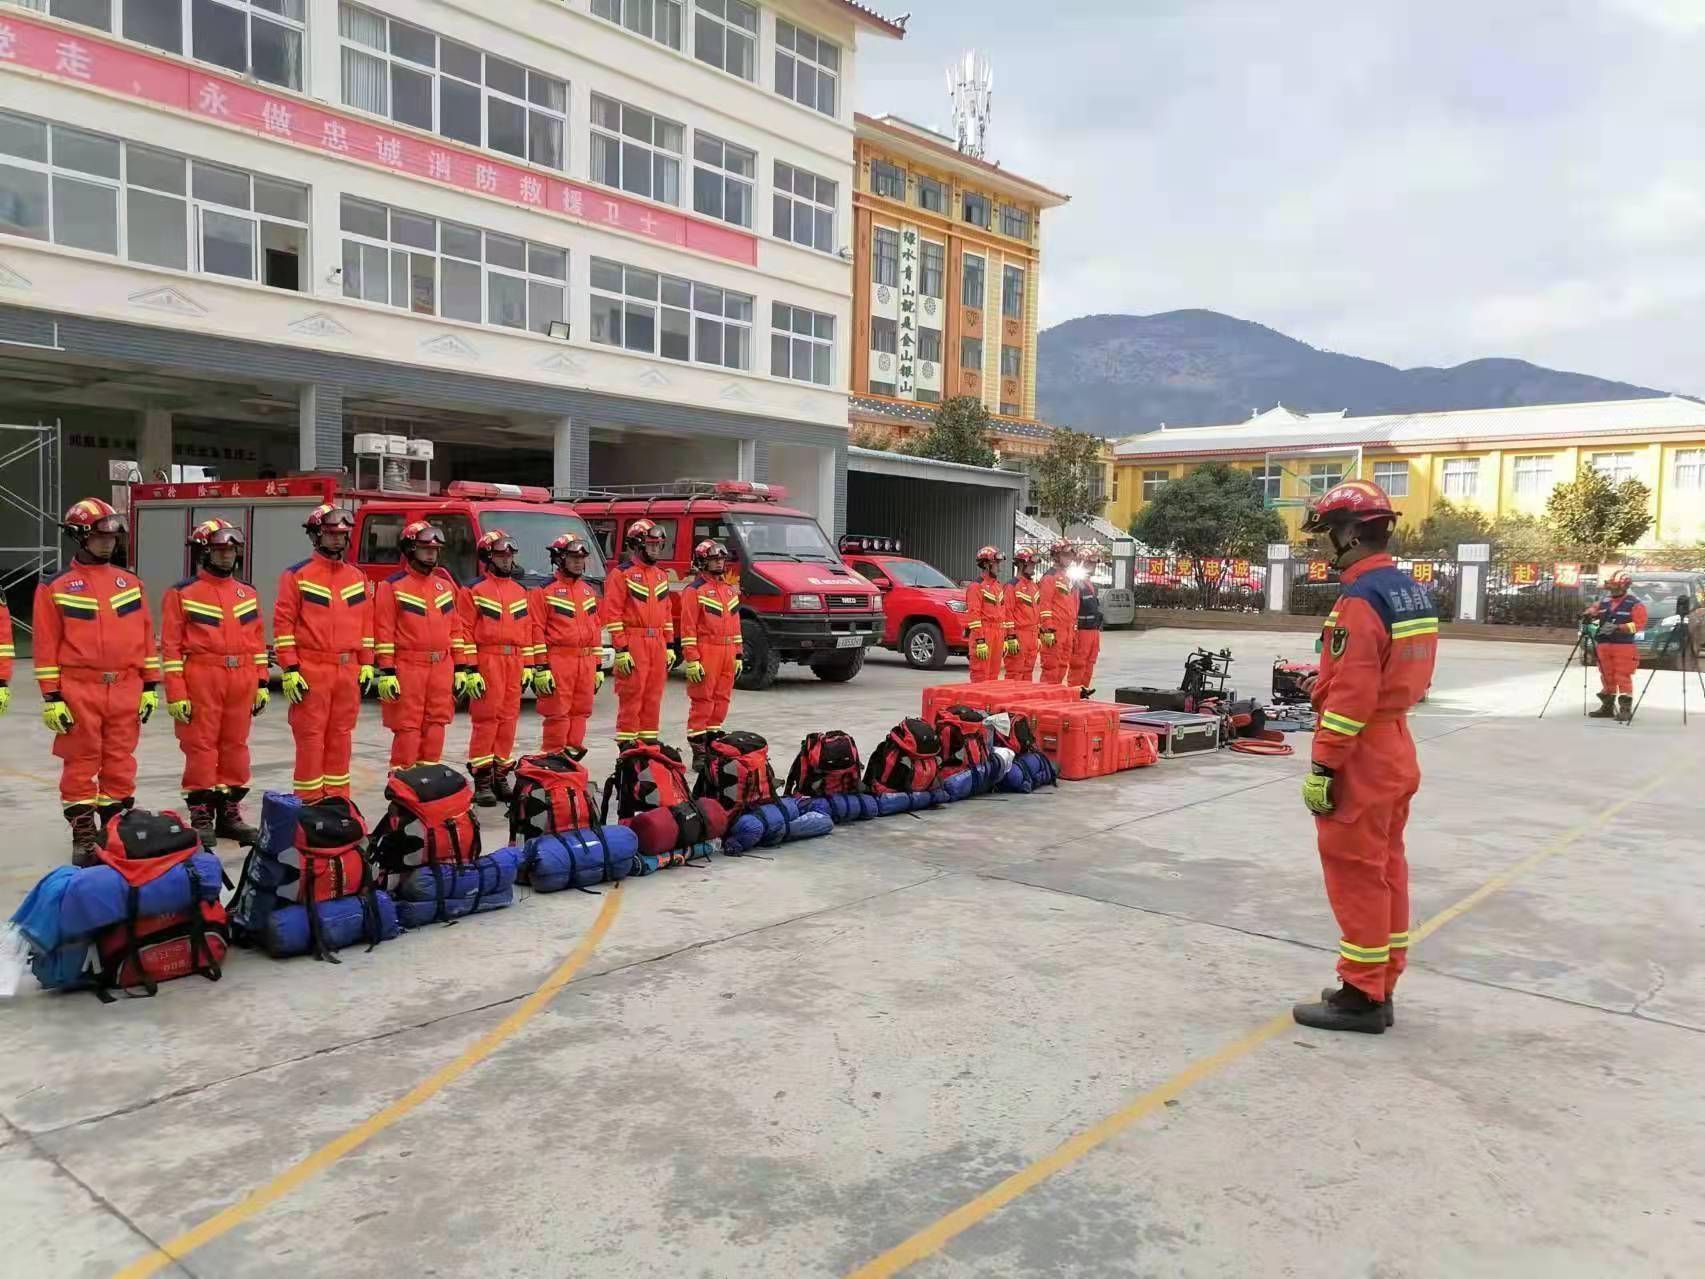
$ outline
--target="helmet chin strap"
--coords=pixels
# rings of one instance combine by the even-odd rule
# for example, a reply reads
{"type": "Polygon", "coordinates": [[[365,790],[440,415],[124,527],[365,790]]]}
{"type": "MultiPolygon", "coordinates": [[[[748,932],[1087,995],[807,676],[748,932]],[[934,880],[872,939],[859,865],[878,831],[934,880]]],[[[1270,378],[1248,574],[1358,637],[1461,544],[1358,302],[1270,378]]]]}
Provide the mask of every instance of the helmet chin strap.
{"type": "Polygon", "coordinates": [[[1329,527],[1327,533],[1334,551],[1332,566],[1337,569],[1343,569],[1343,558],[1355,550],[1361,543],[1359,536],[1351,538],[1347,545],[1340,546],[1336,537],[1334,529],[1329,527]]]}

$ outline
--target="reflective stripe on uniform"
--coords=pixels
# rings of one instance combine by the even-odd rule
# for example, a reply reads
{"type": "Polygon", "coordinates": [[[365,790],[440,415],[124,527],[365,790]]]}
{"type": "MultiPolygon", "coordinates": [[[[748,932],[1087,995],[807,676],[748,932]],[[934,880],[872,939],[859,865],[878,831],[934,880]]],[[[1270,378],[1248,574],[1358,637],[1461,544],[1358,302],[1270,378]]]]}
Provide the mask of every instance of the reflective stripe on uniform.
{"type": "Polygon", "coordinates": [[[1426,634],[1436,634],[1440,631],[1438,618],[1421,618],[1393,623],[1391,630],[1392,638],[1406,638],[1426,634]]]}
{"type": "Polygon", "coordinates": [[[1320,716],[1320,726],[1345,736],[1354,736],[1360,733],[1365,726],[1364,722],[1354,720],[1332,711],[1326,711],[1320,716]]]}
{"type": "Polygon", "coordinates": [[[1390,934],[1389,949],[1406,949],[1409,945],[1409,933],[1407,931],[1399,933],[1390,934]]]}
{"type": "Polygon", "coordinates": [[[1346,940],[1341,940],[1339,946],[1340,957],[1354,962],[1372,964],[1383,964],[1389,961],[1389,945],[1371,948],[1358,946],[1346,940]]]}

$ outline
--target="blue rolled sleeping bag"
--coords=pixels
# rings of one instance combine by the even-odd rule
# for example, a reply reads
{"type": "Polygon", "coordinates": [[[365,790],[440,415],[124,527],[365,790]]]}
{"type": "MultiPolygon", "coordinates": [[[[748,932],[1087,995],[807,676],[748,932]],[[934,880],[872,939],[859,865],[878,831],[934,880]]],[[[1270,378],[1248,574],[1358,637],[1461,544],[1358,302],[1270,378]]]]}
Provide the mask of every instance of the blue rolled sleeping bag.
{"type": "Polygon", "coordinates": [[[918,804],[917,807],[921,809],[944,805],[951,802],[951,798],[945,788],[939,787],[926,793],[921,791],[916,794],[927,798],[928,802],[918,804]]]}
{"type": "MultiPolygon", "coordinates": [[[[370,938],[368,932],[369,904],[357,895],[315,903],[322,943],[328,951],[394,939],[401,932],[397,905],[389,894],[380,889],[372,894],[371,911],[377,922],[377,938],[370,938]]],[[[314,945],[306,905],[294,904],[276,909],[266,917],[259,937],[260,945],[272,958],[286,958],[308,954],[314,945]]]]}
{"type": "Polygon", "coordinates": [[[977,793],[978,774],[972,769],[965,769],[944,780],[942,787],[951,802],[957,802],[970,797],[977,793]]]}
{"type": "MultiPolygon", "coordinates": [[[[130,885],[118,871],[104,864],[78,869],[68,882],[60,902],[59,929],[62,940],[74,940],[127,919],[130,885]]],[[[184,865],[176,866],[137,889],[137,915],[150,916],[187,911],[191,905],[190,876],[184,865]]],[[[222,864],[214,854],[204,851],[193,854],[187,864],[194,866],[201,900],[216,901],[220,899],[223,876],[222,864]]]]}
{"type": "Polygon", "coordinates": [[[802,812],[815,812],[827,815],[836,825],[871,819],[881,815],[878,796],[866,794],[838,794],[806,800],[802,804],[802,812]]]}
{"type": "Polygon", "coordinates": [[[826,813],[802,808],[794,798],[784,798],[772,803],[761,805],[744,814],[731,825],[724,839],[724,851],[733,854],[743,853],[756,846],[772,847],[794,840],[827,835],[833,828],[833,821],[826,813]]]}
{"type": "Polygon", "coordinates": [[[302,802],[294,793],[267,790],[263,794],[261,809],[259,847],[276,856],[293,848],[302,802]]]}
{"type": "Polygon", "coordinates": [[[558,835],[543,836],[527,841],[519,851],[525,879],[535,891],[547,893],[623,880],[632,872],[640,849],[637,834],[627,826],[616,824],[595,829],[582,829],[558,835]]]}
{"type": "Polygon", "coordinates": [[[877,796],[879,815],[885,816],[925,810],[948,801],[947,793],[943,790],[889,793],[877,796]]]}
{"type": "Polygon", "coordinates": [[[1046,756],[1036,751],[1027,751],[1016,756],[1001,783],[1002,791],[1029,794],[1037,787],[1057,783],[1056,770],[1046,756]]]}
{"type": "Polygon", "coordinates": [[[396,894],[398,915],[404,928],[417,928],[441,918],[449,919],[505,908],[513,903],[515,882],[522,856],[520,849],[507,846],[471,863],[455,864],[443,863],[418,867],[405,875],[396,894]]]}

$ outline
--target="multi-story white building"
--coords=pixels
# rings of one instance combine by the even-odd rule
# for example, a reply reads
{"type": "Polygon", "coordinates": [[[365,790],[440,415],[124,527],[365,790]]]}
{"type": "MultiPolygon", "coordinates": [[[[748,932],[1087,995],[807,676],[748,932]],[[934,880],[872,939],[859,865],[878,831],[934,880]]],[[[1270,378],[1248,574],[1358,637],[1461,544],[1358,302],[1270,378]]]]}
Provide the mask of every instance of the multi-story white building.
{"type": "Polygon", "coordinates": [[[359,429],[423,435],[438,444],[437,477],[552,483],[565,490],[693,476],[765,478],[790,485],[799,503],[838,525],[844,496],[851,323],[855,51],[860,37],[902,35],[902,25],[842,0],[0,0],[0,421],[62,421],[67,493],[105,486],[108,459],[136,458],[147,475],[175,463],[215,466],[228,479],[271,468],[334,471],[348,464],[346,439],[359,429]]]}

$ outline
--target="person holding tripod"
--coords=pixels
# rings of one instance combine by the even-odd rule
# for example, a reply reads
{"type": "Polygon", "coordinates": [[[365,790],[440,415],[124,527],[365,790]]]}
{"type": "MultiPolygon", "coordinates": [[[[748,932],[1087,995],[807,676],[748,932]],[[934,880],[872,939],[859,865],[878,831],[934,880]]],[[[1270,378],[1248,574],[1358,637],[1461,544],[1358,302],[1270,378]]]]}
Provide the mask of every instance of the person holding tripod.
{"type": "Polygon", "coordinates": [[[1617,570],[1607,581],[1608,596],[1589,607],[1586,616],[1597,621],[1596,654],[1601,679],[1600,706],[1588,718],[1614,719],[1626,723],[1633,718],[1633,678],[1640,659],[1634,636],[1645,629],[1648,619],[1647,606],[1631,594],[1632,574],[1625,570],[1617,570]]]}

